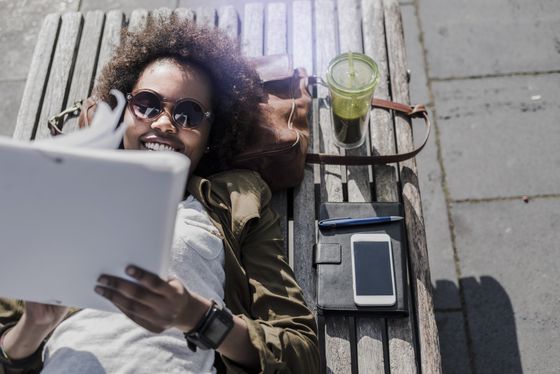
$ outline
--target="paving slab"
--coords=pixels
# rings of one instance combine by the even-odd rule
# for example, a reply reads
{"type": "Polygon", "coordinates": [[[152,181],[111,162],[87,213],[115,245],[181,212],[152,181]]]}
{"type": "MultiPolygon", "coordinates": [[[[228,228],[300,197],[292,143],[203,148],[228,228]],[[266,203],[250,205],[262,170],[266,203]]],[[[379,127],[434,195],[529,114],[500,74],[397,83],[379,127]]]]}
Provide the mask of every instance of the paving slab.
{"type": "Polygon", "coordinates": [[[560,306],[558,269],[560,265],[559,247],[560,237],[560,198],[540,198],[525,203],[521,200],[512,200],[481,203],[462,203],[451,206],[461,273],[461,284],[463,288],[476,373],[560,373],[560,317],[558,313],[560,306]]]}
{"type": "Polygon", "coordinates": [[[405,5],[401,4],[401,9],[406,49],[408,68],[411,74],[410,83],[410,102],[414,104],[419,103],[429,104],[430,100],[427,77],[426,76],[425,65],[422,46],[420,40],[420,32],[417,20],[415,7],[413,4],[405,5]]]}
{"type": "Polygon", "coordinates": [[[522,76],[476,79],[432,83],[437,111],[437,124],[440,134],[443,162],[450,195],[452,199],[473,199],[560,193],[560,149],[559,145],[560,129],[558,122],[560,115],[560,96],[557,91],[560,86],[560,74],[547,74],[535,76],[522,76]]]}
{"type": "Polygon", "coordinates": [[[418,0],[419,11],[426,49],[431,78],[440,78],[474,76],[518,72],[557,71],[560,67],[560,8],[557,0],[474,0],[470,1],[454,0],[418,0]]]}
{"type": "Polygon", "coordinates": [[[442,374],[469,374],[472,372],[470,368],[467,341],[464,326],[463,314],[460,312],[436,312],[436,322],[438,327],[438,331],[440,347],[440,351],[442,359],[442,374]]]}
{"type": "Polygon", "coordinates": [[[0,135],[11,137],[15,128],[17,116],[25,84],[25,80],[18,81],[0,82],[0,118],[3,118],[0,122],[0,135]]]}
{"type": "Polygon", "coordinates": [[[0,55],[0,81],[7,80],[17,80],[26,79],[38,33],[42,25],[43,20],[46,15],[53,12],[64,12],[78,9],[79,0],[40,1],[42,0],[16,1],[0,0],[0,44],[2,47],[2,52],[0,55]]]}

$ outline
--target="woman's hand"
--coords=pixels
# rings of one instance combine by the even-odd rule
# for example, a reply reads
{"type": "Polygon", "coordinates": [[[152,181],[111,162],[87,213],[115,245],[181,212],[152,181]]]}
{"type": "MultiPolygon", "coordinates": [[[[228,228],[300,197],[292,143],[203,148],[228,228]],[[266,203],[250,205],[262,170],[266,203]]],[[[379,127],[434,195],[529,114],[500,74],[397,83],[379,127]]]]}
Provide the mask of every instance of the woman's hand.
{"type": "Polygon", "coordinates": [[[158,333],[174,326],[182,331],[188,331],[192,329],[208,308],[200,298],[193,295],[177,279],[163,280],[157,275],[135,266],[128,266],[126,270],[127,274],[136,279],[137,283],[117,277],[104,274],[97,279],[99,284],[95,288],[96,292],[110,301],[128,317],[150,331],[158,333]]]}
{"type": "Polygon", "coordinates": [[[67,313],[69,309],[68,307],[55,305],[43,304],[32,302],[25,302],[24,317],[31,323],[37,326],[44,326],[53,328],[57,326],[62,320],[67,313]]]}
{"type": "MultiPolygon", "coordinates": [[[[153,332],[159,333],[170,327],[175,327],[184,332],[192,330],[196,324],[210,307],[211,301],[189,291],[176,279],[164,280],[152,273],[134,266],[129,266],[126,270],[129,275],[136,279],[137,283],[117,277],[102,274],[97,281],[102,285],[96,286],[95,291],[109,300],[136,323],[153,332]]],[[[234,316],[234,326],[217,350],[229,358],[254,371],[259,371],[259,356],[255,347],[251,342],[246,322],[240,317],[234,316]]]]}
{"type": "Polygon", "coordinates": [[[22,359],[31,355],[38,349],[41,343],[62,320],[68,312],[69,307],[36,303],[32,302],[26,302],[24,312],[22,316],[14,327],[5,334],[3,347],[8,356],[12,359],[22,359]]]}

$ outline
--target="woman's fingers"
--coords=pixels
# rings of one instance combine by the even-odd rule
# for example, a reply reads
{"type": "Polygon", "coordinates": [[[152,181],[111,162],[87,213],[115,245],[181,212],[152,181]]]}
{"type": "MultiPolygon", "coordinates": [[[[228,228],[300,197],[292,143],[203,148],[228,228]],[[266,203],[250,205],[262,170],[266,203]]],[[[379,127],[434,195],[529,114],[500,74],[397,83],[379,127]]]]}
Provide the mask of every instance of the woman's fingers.
{"type": "Polygon", "coordinates": [[[190,294],[178,279],[163,280],[157,275],[132,265],[126,268],[127,274],[134,278],[137,282],[104,274],[97,279],[99,283],[95,288],[96,292],[110,301],[125,314],[140,325],[154,332],[160,332],[168,328],[182,323],[180,319],[186,309],[186,305],[190,299],[190,294]]]}
{"type": "Polygon", "coordinates": [[[134,282],[117,277],[104,274],[98,278],[98,283],[107,288],[116,290],[121,294],[129,298],[137,300],[144,304],[155,306],[163,301],[163,297],[160,293],[156,293],[142,285],[134,282]]]}
{"type": "Polygon", "coordinates": [[[95,292],[96,292],[110,301],[119,309],[130,318],[151,331],[160,332],[167,328],[169,324],[168,318],[159,314],[157,309],[156,309],[124,294],[120,293],[118,289],[113,289],[101,286],[95,286],[95,292]]]}
{"type": "Polygon", "coordinates": [[[167,294],[168,292],[167,283],[157,275],[148,271],[133,265],[129,265],[126,269],[126,273],[135,279],[141,284],[148,288],[157,293],[167,294]]]}

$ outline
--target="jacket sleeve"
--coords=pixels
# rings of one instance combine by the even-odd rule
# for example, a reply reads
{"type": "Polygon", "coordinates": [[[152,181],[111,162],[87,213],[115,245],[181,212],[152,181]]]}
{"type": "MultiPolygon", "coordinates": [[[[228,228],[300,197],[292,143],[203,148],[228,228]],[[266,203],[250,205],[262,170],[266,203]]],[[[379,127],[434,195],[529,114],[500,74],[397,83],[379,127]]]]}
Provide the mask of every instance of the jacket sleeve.
{"type": "MultiPolygon", "coordinates": [[[[252,299],[250,310],[251,317],[241,316],[247,323],[251,341],[258,351],[262,373],[319,373],[319,357],[316,322],[313,314],[306,305],[301,290],[283,253],[283,241],[277,214],[267,207],[261,212],[261,217],[251,220],[241,248],[241,260],[247,275],[252,299]]],[[[237,373],[244,371],[232,361],[223,357],[229,372],[237,373]]]]}

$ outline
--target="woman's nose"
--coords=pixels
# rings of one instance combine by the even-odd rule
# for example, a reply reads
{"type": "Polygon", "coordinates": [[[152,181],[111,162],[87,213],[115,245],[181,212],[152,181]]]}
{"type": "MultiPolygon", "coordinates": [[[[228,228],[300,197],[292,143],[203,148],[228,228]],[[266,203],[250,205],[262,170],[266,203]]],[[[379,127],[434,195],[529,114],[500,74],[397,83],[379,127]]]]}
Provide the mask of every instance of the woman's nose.
{"type": "Polygon", "coordinates": [[[152,121],[151,128],[153,129],[157,129],[164,133],[171,132],[175,132],[176,130],[175,126],[173,124],[169,115],[165,110],[153,123],[152,121]]]}

